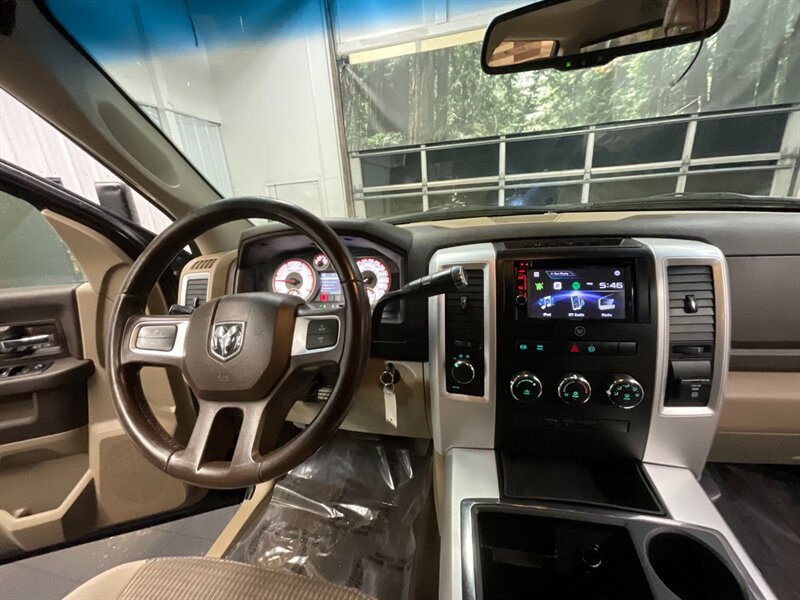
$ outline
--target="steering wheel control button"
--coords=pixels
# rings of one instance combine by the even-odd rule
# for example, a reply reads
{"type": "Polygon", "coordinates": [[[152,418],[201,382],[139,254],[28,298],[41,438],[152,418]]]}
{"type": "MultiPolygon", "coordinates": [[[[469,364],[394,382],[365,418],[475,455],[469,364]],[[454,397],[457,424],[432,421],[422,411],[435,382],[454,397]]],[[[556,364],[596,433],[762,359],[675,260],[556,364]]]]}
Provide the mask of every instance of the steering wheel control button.
{"type": "Polygon", "coordinates": [[[338,334],[339,323],[337,319],[313,319],[309,321],[307,332],[309,336],[316,335],[338,334]]]}
{"type": "Polygon", "coordinates": [[[567,404],[572,405],[579,405],[587,403],[591,397],[591,387],[588,381],[581,375],[575,373],[571,373],[564,376],[559,382],[557,388],[557,394],[560,399],[567,404]]]}
{"type": "Polygon", "coordinates": [[[177,326],[173,325],[154,326],[150,325],[140,327],[138,335],[140,337],[151,338],[175,338],[177,331],[177,326]]]}
{"type": "Polygon", "coordinates": [[[173,349],[177,333],[177,326],[173,325],[165,325],[155,326],[147,325],[140,328],[138,332],[135,347],[139,349],[161,351],[167,352],[173,349]]]}
{"type": "Polygon", "coordinates": [[[332,347],[336,345],[338,333],[314,334],[310,333],[310,324],[306,339],[306,349],[311,350],[332,347]]]}
{"type": "Polygon", "coordinates": [[[533,373],[526,371],[518,372],[511,380],[510,385],[511,396],[515,399],[522,402],[531,402],[536,400],[542,395],[543,387],[540,379],[533,373]]]}
{"type": "Polygon", "coordinates": [[[140,336],[137,340],[136,345],[137,349],[147,350],[162,351],[167,352],[173,349],[174,345],[174,339],[166,338],[144,337],[140,336]]]}
{"type": "Polygon", "coordinates": [[[458,383],[464,385],[471,383],[475,378],[476,374],[475,369],[471,362],[467,360],[461,360],[461,359],[454,362],[451,368],[451,377],[458,383]]]}
{"type": "Polygon", "coordinates": [[[606,393],[611,403],[621,408],[628,409],[635,407],[644,399],[644,392],[643,388],[639,382],[629,375],[618,375],[612,380],[607,389],[606,393]]]}

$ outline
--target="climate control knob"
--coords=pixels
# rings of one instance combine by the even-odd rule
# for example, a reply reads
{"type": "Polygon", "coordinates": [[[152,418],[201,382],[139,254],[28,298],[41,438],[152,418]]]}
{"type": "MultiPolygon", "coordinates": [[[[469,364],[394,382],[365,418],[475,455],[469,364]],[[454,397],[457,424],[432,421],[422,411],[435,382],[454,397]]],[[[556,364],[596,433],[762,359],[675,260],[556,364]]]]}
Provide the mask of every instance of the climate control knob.
{"type": "Polygon", "coordinates": [[[639,382],[630,375],[621,374],[615,376],[613,380],[609,383],[606,393],[610,401],[615,405],[621,408],[628,409],[635,407],[643,400],[644,394],[643,388],[639,382]]]}
{"type": "Polygon", "coordinates": [[[591,396],[591,387],[588,381],[581,375],[575,373],[571,373],[564,376],[559,382],[557,388],[557,394],[560,399],[567,404],[574,405],[580,405],[588,402],[591,396]]]}
{"type": "Polygon", "coordinates": [[[512,397],[517,400],[523,402],[530,402],[538,399],[542,393],[542,384],[539,378],[533,373],[526,371],[521,371],[512,378],[510,384],[510,389],[512,397]]]}
{"type": "Polygon", "coordinates": [[[476,372],[474,367],[470,361],[461,359],[454,362],[451,368],[451,377],[458,383],[464,385],[471,383],[476,378],[476,372]]]}

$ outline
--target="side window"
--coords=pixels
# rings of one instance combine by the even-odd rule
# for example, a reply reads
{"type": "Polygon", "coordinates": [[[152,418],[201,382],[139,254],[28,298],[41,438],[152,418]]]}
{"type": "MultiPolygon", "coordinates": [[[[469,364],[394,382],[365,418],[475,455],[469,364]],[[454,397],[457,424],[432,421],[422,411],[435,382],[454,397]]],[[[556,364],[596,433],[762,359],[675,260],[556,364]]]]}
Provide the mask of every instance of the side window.
{"type": "Polygon", "coordinates": [[[119,177],[74,143],[57,129],[12,96],[0,88],[0,158],[53,182],[155,233],[159,233],[171,224],[172,220],[148,200],[124,183],[119,177]]]}
{"type": "Polygon", "coordinates": [[[0,191],[0,289],[78,283],[85,280],[80,268],[56,232],[38,211],[28,203],[4,192],[0,191]]]}

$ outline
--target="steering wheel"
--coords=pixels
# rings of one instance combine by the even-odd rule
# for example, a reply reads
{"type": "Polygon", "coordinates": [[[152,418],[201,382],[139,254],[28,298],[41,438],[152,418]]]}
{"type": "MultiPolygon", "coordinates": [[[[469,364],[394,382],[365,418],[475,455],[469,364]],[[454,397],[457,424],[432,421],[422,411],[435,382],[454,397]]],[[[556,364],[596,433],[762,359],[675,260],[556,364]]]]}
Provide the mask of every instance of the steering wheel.
{"type": "Polygon", "coordinates": [[[369,301],[359,271],[352,256],[335,232],[318,217],[294,205],[268,198],[244,197],[216,201],[178,220],[156,237],[133,264],[112,309],[106,356],[113,401],[121,425],[145,456],[160,469],[190,484],[218,488],[236,488],[252,485],[281,476],[308,458],[334,434],[348,412],[365,368],[371,342],[369,301]],[[160,277],[179,251],[201,234],[223,223],[248,218],[262,218],[280,222],[306,234],[329,258],[341,282],[345,307],[326,310],[312,309],[296,296],[263,292],[235,294],[209,299],[187,315],[150,316],[145,313],[147,299],[160,277]],[[143,366],[167,366],[179,368],[197,400],[197,418],[185,447],[171,436],[157,420],[143,394],[139,373],[143,366]],[[278,447],[278,434],[292,405],[307,394],[317,372],[338,367],[338,378],[328,399],[312,422],[291,440],[278,447]],[[218,433],[233,423],[238,430],[232,454],[229,448],[219,448],[218,433]]]}

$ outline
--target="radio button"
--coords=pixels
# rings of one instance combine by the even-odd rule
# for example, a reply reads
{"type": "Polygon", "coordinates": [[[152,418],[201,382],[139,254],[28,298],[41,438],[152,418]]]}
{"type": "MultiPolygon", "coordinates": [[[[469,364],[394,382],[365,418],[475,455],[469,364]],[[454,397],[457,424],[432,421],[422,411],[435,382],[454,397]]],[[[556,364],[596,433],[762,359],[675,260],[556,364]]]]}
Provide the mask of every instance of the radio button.
{"type": "Polygon", "coordinates": [[[519,340],[515,342],[515,350],[529,354],[554,354],[554,342],[538,340],[519,340]]]}
{"type": "Polygon", "coordinates": [[[632,356],[637,354],[637,342],[619,342],[618,355],[632,356]]]}
{"type": "Polygon", "coordinates": [[[618,342],[599,342],[599,354],[606,355],[618,355],[618,342]]]}
{"type": "Polygon", "coordinates": [[[582,342],[567,342],[563,344],[564,354],[586,354],[586,343],[582,342]]]}

